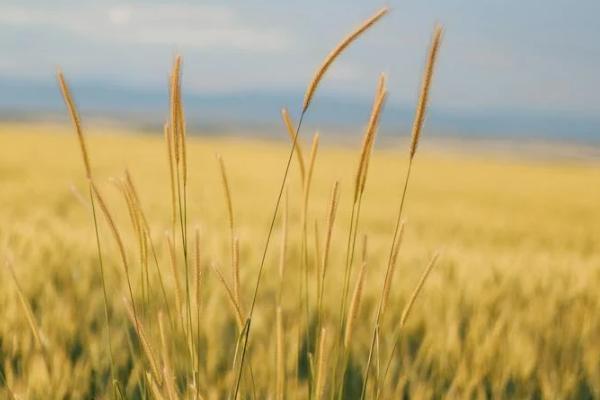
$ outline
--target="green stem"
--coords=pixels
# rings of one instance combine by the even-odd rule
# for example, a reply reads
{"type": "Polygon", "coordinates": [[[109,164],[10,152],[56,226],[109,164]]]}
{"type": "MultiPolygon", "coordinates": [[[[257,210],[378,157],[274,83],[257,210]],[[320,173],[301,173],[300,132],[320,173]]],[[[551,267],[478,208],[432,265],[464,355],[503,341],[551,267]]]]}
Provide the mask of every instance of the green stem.
{"type": "Polygon", "coordinates": [[[105,277],[104,267],[101,249],[100,238],[97,217],[94,198],[92,190],[91,181],[89,183],[89,193],[90,199],[95,233],[97,252],[103,292],[104,310],[106,325],[106,331],[110,362],[111,376],[112,384],[116,383],[114,360],[111,340],[110,321],[109,317],[108,300],[105,277]]]}
{"type": "Polygon", "coordinates": [[[237,376],[233,398],[233,400],[237,400],[242,372],[245,359],[250,332],[252,317],[256,301],[267,253],[275,222],[281,201],[290,166],[296,146],[303,119],[305,115],[306,110],[303,110],[300,116],[293,142],[287,161],[284,173],[275,205],[264,249],[259,267],[258,275],[252,301],[250,311],[247,320],[248,328],[245,336],[239,370],[237,376]]]}
{"type": "MultiPolygon", "coordinates": [[[[395,246],[400,245],[396,243],[398,237],[408,186],[412,168],[413,157],[410,157],[409,160],[399,207],[391,245],[388,260],[388,269],[386,270],[386,274],[384,278],[384,287],[388,277],[390,264],[392,261],[395,246]]],[[[381,321],[381,317],[383,304],[383,288],[382,290],[382,296],[379,303],[377,314],[376,323],[373,332],[369,353],[367,365],[364,374],[365,375],[363,389],[361,395],[361,400],[364,400],[366,395],[366,389],[369,377],[369,371],[372,360],[372,355],[374,348],[377,330],[381,321]]],[[[377,378],[376,383],[376,390],[379,383],[377,378]]],[[[397,345],[394,345],[394,352],[397,345]]],[[[386,369],[386,376],[387,374],[387,367],[386,369]]]]}

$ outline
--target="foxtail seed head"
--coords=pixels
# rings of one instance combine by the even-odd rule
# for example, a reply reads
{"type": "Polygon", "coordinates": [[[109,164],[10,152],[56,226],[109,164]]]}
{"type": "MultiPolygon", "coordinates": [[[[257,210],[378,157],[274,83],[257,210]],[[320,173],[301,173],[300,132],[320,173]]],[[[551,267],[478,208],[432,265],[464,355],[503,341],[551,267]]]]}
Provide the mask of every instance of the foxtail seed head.
{"type": "Polygon", "coordinates": [[[328,55],[315,74],[308,87],[304,97],[302,113],[306,112],[310,104],[318,85],[331,65],[340,54],[354,41],[363,33],[372,26],[386,14],[390,10],[386,7],[384,7],[371,17],[365,21],[357,28],[343,39],[328,55]]]}
{"type": "Polygon", "coordinates": [[[423,76],[420,95],[412,128],[412,137],[410,149],[410,158],[412,159],[416,152],[422,129],[425,117],[428,101],[431,83],[438,52],[441,42],[443,31],[442,26],[438,25],[435,28],[423,76]]]}

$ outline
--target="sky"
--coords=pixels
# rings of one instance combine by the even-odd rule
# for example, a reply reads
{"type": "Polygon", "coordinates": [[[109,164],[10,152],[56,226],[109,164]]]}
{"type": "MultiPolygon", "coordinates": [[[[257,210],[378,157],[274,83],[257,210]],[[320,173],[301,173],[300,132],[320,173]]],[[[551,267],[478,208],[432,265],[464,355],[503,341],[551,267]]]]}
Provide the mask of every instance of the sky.
{"type": "MultiPolygon", "coordinates": [[[[421,73],[433,28],[437,22],[444,26],[445,32],[432,94],[432,107],[451,113],[510,113],[595,118],[600,116],[600,2],[596,0],[414,0],[381,2],[340,0],[318,1],[245,0],[241,1],[148,1],[3,0],[0,6],[0,89],[9,82],[48,84],[53,81],[56,68],[60,66],[73,84],[95,83],[130,88],[164,88],[174,53],[180,53],[184,60],[184,90],[188,93],[221,95],[242,92],[295,92],[300,99],[314,71],[332,47],[348,32],[383,5],[391,7],[391,13],[348,50],[333,67],[319,91],[347,98],[370,99],[381,71],[389,76],[390,104],[412,105],[417,97],[421,73]]],[[[10,99],[0,102],[10,105],[10,99]]]]}

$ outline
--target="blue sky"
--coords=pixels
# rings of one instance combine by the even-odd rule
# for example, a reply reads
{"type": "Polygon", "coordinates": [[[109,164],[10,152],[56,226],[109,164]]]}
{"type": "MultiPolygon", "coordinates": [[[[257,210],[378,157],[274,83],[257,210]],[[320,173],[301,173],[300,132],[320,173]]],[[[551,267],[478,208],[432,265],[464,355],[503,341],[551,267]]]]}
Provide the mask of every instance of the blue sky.
{"type": "Polygon", "coordinates": [[[172,55],[179,51],[184,57],[184,82],[187,93],[230,93],[256,90],[297,92],[300,98],[316,66],[343,35],[384,4],[391,6],[391,13],[338,61],[324,83],[322,91],[369,100],[379,72],[387,72],[390,81],[391,103],[406,105],[414,103],[430,35],[435,22],[443,23],[446,30],[433,95],[434,107],[462,112],[499,110],[522,112],[600,116],[600,0],[439,0],[374,2],[309,0],[293,2],[267,0],[171,2],[137,1],[72,1],[3,0],[0,6],[0,81],[52,82],[55,68],[60,65],[72,82],[93,82],[140,88],[165,86],[172,55]]]}

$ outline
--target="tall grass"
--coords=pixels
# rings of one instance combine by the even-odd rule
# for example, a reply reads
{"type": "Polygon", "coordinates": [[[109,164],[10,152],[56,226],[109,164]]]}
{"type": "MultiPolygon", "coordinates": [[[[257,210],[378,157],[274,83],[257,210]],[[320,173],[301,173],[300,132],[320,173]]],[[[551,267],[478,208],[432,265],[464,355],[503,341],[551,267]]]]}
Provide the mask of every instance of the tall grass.
{"type": "MultiPolygon", "coordinates": [[[[115,333],[110,329],[117,310],[111,310],[113,293],[119,293],[121,288],[107,286],[104,256],[109,249],[104,247],[104,226],[99,223],[97,208],[103,216],[122,268],[118,276],[126,291],[121,308],[129,319],[122,322],[136,338],[129,343],[130,353],[139,358],[134,371],[139,398],[174,399],[224,398],[225,393],[211,379],[221,379],[230,398],[301,397],[320,399],[366,396],[373,358],[378,362],[373,387],[376,396],[384,395],[388,373],[407,319],[420,292],[437,259],[437,254],[426,269],[404,308],[381,377],[381,323],[390,297],[403,229],[402,215],[411,169],[423,127],[434,67],[441,39],[441,28],[436,27],[427,62],[412,132],[407,172],[375,319],[368,357],[360,360],[356,337],[360,326],[371,322],[363,315],[372,313],[365,300],[367,266],[372,264],[365,234],[359,270],[354,272],[355,249],[361,233],[360,219],[369,168],[388,91],[386,77],[382,74],[377,81],[371,113],[362,140],[350,198],[351,210],[345,252],[334,246],[338,208],[342,195],[339,182],[334,181],[326,208],[322,237],[311,201],[320,137],[315,132],[308,156],[304,154],[300,136],[302,122],[312,103],[318,87],[333,64],[349,46],[389,11],[384,7],[346,36],[327,56],[308,84],[296,126],[285,108],[281,115],[291,142],[263,247],[252,237],[253,252],[260,255],[256,276],[250,301],[243,296],[247,263],[242,267],[240,248],[247,245],[238,231],[231,186],[223,157],[217,156],[218,166],[226,212],[231,272],[229,277],[222,272],[221,262],[204,250],[199,229],[194,230],[193,239],[188,241],[188,163],[194,154],[188,154],[186,126],[182,92],[182,58],[178,54],[174,59],[169,82],[169,112],[164,127],[168,182],[156,187],[156,193],[167,193],[170,205],[169,224],[163,237],[166,251],[156,247],[151,226],[142,209],[141,200],[129,171],[113,182],[124,200],[133,233],[133,242],[127,240],[99,180],[93,171],[83,127],[73,98],[62,73],[58,72],[58,82],[75,130],[83,160],[84,172],[88,183],[100,278],[102,283],[107,352],[114,398],[124,397],[133,383],[123,380],[114,360],[118,356],[113,345],[115,333]],[[256,307],[265,270],[270,241],[277,225],[281,232],[276,288],[273,295],[273,312],[256,307]],[[266,351],[265,346],[250,340],[253,327],[269,325],[273,340],[272,362],[252,362],[257,355],[266,351]],[[207,279],[207,264],[219,283],[231,309],[226,311],[203,282],[207,279]],[[295,153],[302,185],[300,194],[285,195],[290,167],[295,153]],[[214,367],[219,375],[207,376],[207,354],[216,351],[221,335],[225,361],[214,367]],[[334,299],[328,272],[332,268],[343,270],[343,279],[339,279],[340,298],[334,299]],[[212,331],[209,312],[233,322],[223,333],[212,331]],[[290,218],[299,218],[299,231],[290,230],[290,218]],[[278,219],[280,204],[285,197],[283,216],[278,219]],[[272,384],[257,384],[257,379],[272,379],[272,384]],[[236,348],[224,336],[232,333],[236,348]],[[348,388],[358,383],[358,392],[348,388]],[[298,271],[290,271],[289,265],[297,266],[298,271]],[[291,215],[293,204],[300,208],[291,215]],[[156,268],[148,268],[152,260],[156,268]],[[332,310],[337,302],[340,310],[332,310]],[[273,393],[264,393],[264,386],[273,393]]],[[[51,361],[31,308],[22,291],[13,268],[8,264],[25,315],[50,375],[51,361]]]]}
{"type": "MultiPolygon", "coordinates": [[[[403,224],[402,219],[404,206],[413,163],[424,123],[434,69],[442,37],[442,29],[439,25],[435,27],[432,40],[423,75],[420,94],[417,105],[412,130],[408,165],[401,196],[388,259],[388,265],[376,318],[365,374],[366,380],[368,383],[369,371],[371,365],[374,348],[379,339],[379,332],[381,320],[389,294],[391,282],[396,262],[397,254],[399,248],[403,224]]],[[[367,385],[365,381],[362,391],[361,398],[365,398],[367,385]]],[[[378,391],[377,387],[378,383],[376,381],[376,392],[378,391]]],[[[415,297],[418,292],[419,291],[415,291],[415,297]]]]}
{"type": "MultiPolygon", "coordinates": [[[[255,288],[247,322],[247,331],[244,340],[242,351],[240,367],[234,390],[233,399],[236,400],[239,388],[240,378],[241,378],[252,321],[252,317],[261,280],[265,261],[271,237],[287,178],[291,162],[297,143],[303,119],[308,110],[319,83],[323,78],[330,67],[343,51],[362,34],[384,16],[388,12],[388,8],[383,8],[364,22],[341,41],[330,53],[325,59],[323,63],[317,70],[306,91],[299,119],[295,131],[293,143],[287,160],[277,199],[275,203],[274,209],[259,267],[255,288]]],[[[310,384],[309,386],[309,396],[310,394],[310,384]]]]}
{"type": "MultiPolygon", "coordinates": [[[[217,156],[226,205],[231,255],[231,286],[214,261],[211,267],[223,287],[237,325],[238,339],[233,354],[230,397],[237,400],[241,388],[251,399],[257,396],[252,368],[245,368],[254,313],[270,241],[294,153],[297,157],[302,185],[300,213],[300,296],[297,303],[302,309],[297,315],[304,315],[297,327],[303,333],[296,344],[298,361],[306,363],[304,368],[295,368],[294,382],[298,389],[305,385],[307,398],[343,397],[354,342],[353,336],[358,322],[368,261],[365,241],[360,269],[356,277],[352,297],[347,299],[358,232],[363,195],[365,190],[370,160],[387,93],[385,76],[381,75],[377,83],[371,115],[364,134],[355,176],[339,315],[340,323],[338,329],[333,329],[331,317],[323,308],[328,267],[339,196],[339,183],[333,184],[325,224],[325,238],[321,249],[318,226],[315,220],[314,258],[310,253],[308,224],[311,187],[320,135],[315,133],[309,155],[305,160],[299,135],[302,122],[320,83],[333,63],[348,46],[389,11],[384,8],[368,19],[339,43],[320,66],[307,88],[296,129],[286,109],[282,110],[282,117],[291,140],[291,147],[270,223],[248,314],[245,314],[241,291],[240,262],[240,242],[236,232],[231,190],[223,158],[217,156]],[[315,302],[311,302],[311,273],[316,277],[315,302]]],[[[93,200],[97,201],[113,236],[121,259],[129,296],[125,306],[145,356],[145,392],[157,398],[176,399],[190,395],[201,398],[201,289],[200,238],[196,230],[194,245],[195,257],[194,273],[195,299],[192,303],[187,224],[187,156],[185,121],[181,91],[182,58],[178,55],[174,61],[169,88],[170,104],[169,117],[164,129],[167,153],[171,216],[171,226],[166,235],[175,298],[168,296],[155,252],[148,224],[141,210],[138,197],[129,174],[117,184],[125,200],[139,248],[141,299],[135,295],[125,243],[105,200],[92,176],[84,135],[74,102],[60,72],[59,82],[78,137],[93,200]],[[161,306],[150,308],[151,280],[148,269],[148,242],[152,248],[163,295],[161,306]],[[176,316],[168,333],[163,322],[163,310],[169,311],[174,300],[176,316]],[[151,342],[158,335],[145,332],[158,326],[161,356],[157,355],[151,342]],[[177,366],[172,362],[173,351],[178,350],[188,354],[184,359],[178,359],[177,366]],[[137,310],[138,300],[148,312],[140,314],[137,310]],[[183,257],[183,272],[177,254],[180,250],[183,257]]],[[[288,238],[288,208],[286,199],[279,264],[279,285],[275,318],[275,398],[286,398],[287,376],[286,338],[292,332],[286,329],[284,308],[288,238]]],[[[424,78],[412,136],[409,165],[398,217],[400,222],[411,167],[423,125],[432,73],[441,37],[441,29],[436,28],[424,78]]],[[[362,392],[365,396],[374,342],[379,340],[380,319],[388,299],[399,246],[397,223],[392,242],[392,248],[376,319],[372,344],[363,379],[362,392]]],[[[409,301],[400,323],[402,327],[435,261],[431,262],[409,301]]],[[[99,254],[101,258],[99,228],[95,221],[99,254]]],[[[109,318],[105,288],[106,325],[109,318]]],[[[378,393],[379,377],[375,387],[378,393]]]]}

